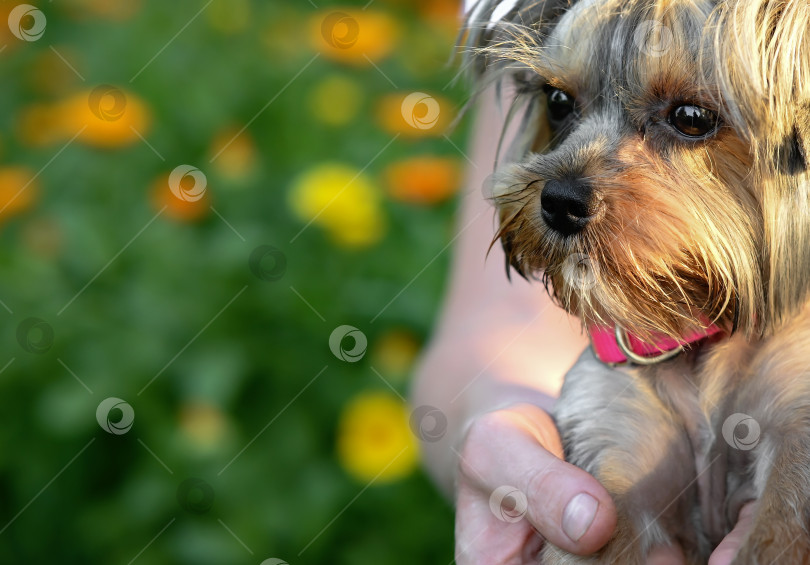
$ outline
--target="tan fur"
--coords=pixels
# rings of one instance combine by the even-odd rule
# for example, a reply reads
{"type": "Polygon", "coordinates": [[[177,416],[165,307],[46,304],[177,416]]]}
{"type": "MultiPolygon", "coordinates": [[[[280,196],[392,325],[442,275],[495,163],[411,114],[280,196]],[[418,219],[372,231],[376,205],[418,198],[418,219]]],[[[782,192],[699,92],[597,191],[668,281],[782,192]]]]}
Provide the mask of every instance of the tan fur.
{"type": "Polygon", "coordinates": [[[760,499],[754,528],[734,564],[810,563],[810,162],[810,2],[799,0],[525,0],[496,27],[485,24],[497,1],[483,0],[466,36],[483,86],[515,79],[519,101],[527,107],[521,146],[511,148],[512,161],[500,168],[493,197],[500,219],[499,238],[512,268],[525,277],[541,280],[561,306],[580,317],[583,325],[617,325],[647,341],[660,334],[675,338],[712,322],[723,328],[725,338],[704,342],[671,361],[649,368],[611,368],[597,362],[588,351],[568,375],[556,415],[568,459],[597,476],[615,499],[620,522],[613,540],[595,557],[575,557],[549,545],[544,551],[544,564],[642,564],[653,545],[670,544],[681,547],[689,564],[705,564],[712,549],[733,526],[739,507],[752,498],[760,499]],[[562,178],[584,179],[595,189],[589,223],[580,233],[563,237],[541,218],[541,199],[546,182],[562,178]],[[721,116],[720,129],[703,140],[680,137],[666,121],[672,107],[686,103],[706,107],[721,116]],[[572,125],[554,134],[544,113],[543,84],[563,90],[577,100],[577,115],[572,125]],[[749,450],[724,437],[724,423],[741,413],[754,420],[762,434],[749,450]],[[586,256],[591,266],[587,284],[568,273],[569,257],[586,256]]]}

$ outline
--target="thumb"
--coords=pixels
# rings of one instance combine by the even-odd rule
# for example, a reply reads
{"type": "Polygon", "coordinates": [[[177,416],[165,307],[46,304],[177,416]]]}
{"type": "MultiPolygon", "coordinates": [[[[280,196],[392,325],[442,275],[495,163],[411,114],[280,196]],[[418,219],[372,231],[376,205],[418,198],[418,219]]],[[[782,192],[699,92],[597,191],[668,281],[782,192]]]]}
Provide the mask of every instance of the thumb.
{"type": "Polygon", "coordinates": [[[508,453],[496,454],[495,461],[508,463],[492,465],[489,483],[496,482],[495,487],[507,484],[513,485],[526,496],[526,518],[549,542],[571,553],[585,555],[595,552],[608,541],[616,525],[615,507],[609,494],[593,476],[561,459],[562,447],[558,432],[550,416],[538,407],[530,405],[521,405],[512,408],[500,417],[512,421],[505,423],[514,436],[510,442],[508,453]],[[520,430],[516,435],[513,430],[520,430]]]}
{"type": "Polygon", "coordinates": [[[613,501],[602,485],[593,477],[584,471],[561,460],[546,450],[536,450],[533,465],[537,472],[532,473],[523,487],[529,502],[527,516],[529,520],[546,539],[556,546],[575,554],[585,555],[595,552],[609,540],[616,526],[616,515],[613,501]]]}

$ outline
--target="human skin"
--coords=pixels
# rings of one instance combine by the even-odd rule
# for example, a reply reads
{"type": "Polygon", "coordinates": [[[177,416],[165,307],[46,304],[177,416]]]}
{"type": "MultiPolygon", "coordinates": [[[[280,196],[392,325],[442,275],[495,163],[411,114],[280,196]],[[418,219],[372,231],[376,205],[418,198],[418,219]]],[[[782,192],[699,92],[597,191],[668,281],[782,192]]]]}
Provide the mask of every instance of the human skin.
{"type": "MultiPolygon", "coordinates": [[[[412,406],[429,405],[440,409],[448,423],[439,441],[424,441],[422,447],[425,467],[442,491],[456,502],[456,562],[460,565],[518,565],[534,563],[543,538],[570,552],[582,555],[593,553],[609,540],[616,521],[612,499],[594,477],[562,460],[561,440],[550,415],[564,376],[588,343],[578,321],[553,304],[539,283],[531,284],[516,276],[509,282],[504,271],[505,256],[497,242],[485,256],[495,230],[494,209],[485,199],[481,188],[492,168],[502,122],[491,91],[481,96],[469,157],[470,163],[462,199],[449,285],[434,336],[417,369],[411,396],[412,406]],[[494,490],[506,485],[516,488],[529,500],[525,516],[517,522],[502,521],[490,510],[490,498],[494,490]]],[[[742,509],[738,525],[712,554],[710,565],[729,565],[751,523],[750,504],[742,509]]],[[[683,564],[679,548],[657,548],[649,558],[650,565],[683,564]]]]}

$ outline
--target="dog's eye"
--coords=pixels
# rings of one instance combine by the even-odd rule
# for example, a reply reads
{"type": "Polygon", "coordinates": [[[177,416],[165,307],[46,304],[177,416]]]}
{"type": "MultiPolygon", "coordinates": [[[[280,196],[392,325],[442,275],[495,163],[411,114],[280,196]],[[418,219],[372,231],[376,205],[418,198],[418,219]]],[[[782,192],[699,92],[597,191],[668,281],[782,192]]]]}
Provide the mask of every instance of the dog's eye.
{"type": "Polygon", "coordinates": [[[546,88],[547,99],[548,117],[553,124],[562,122],[574,112],[575,108],[574,98],[565,92],[561,90],[551,87],[546,88]]]}
{"type": "Polygon", "coordinates": [[[677,131],[686,136],[691,137],[703,137],[711,133],[717,128],[718,118],[715,113],[705,108],[694,105],[682,105],[673,109],[669,116],[669,122],[677,131]]]}

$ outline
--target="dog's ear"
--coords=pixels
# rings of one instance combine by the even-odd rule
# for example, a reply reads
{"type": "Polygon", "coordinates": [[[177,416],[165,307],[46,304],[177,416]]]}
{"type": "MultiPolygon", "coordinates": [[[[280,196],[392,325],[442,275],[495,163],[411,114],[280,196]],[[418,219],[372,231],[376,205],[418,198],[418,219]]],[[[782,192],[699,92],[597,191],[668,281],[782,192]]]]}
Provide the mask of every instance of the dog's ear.
{"type": "Polygon", "coordinates": [[[548,146],[551,133],[542,116],[543,109],[536,101],[538,95],[537,86],[532,84],[532,76],[536,70],[534,64],[551,29],[577,0],[475,0],[466,15],[465,23],[459,35],[459,45],[463,53],[463,65],[475,84],[474,93],[468,105],[480,94],[491,87],[495,93],[496,103],[502,110],[505,117],[495,158],[495,169],[503,163],[518,162],[528,153],[548,146]],[[517,134],[506,146],[506,131],[514,126],[517,134]]]}
{"type": "Polygon", "coordinates": [[[467,13],[459,40],[460,46],[465,49],[465,66],[469,65],[478,77],[501,68],[507,63],[524,61],[532,56],[532,51],[541,45],[542,38],[565,11],[569,9],[577,0],[475,0],[467,13]]]}
{"type": "Polygon", "coordinates": [[[810,98],[810,4],[805,0],[728,0],[718,8],[711,37],[714,59],[709,73],[722,93],[720,103],[727,121],[749,142],[754,162],[751,177],[761,190],[765,247],[762,251],[763,277],[766,290],[766,315],[763,321],[766,328],[772,328],[794,315],[810,296],[810,98]]]}
{"type": "Polygon", "coordinates": [[[798,173],[796,165],[808,155],[808,112],[810,108],[810,4],[804,0],[725,0],[715,12],[716,17],[708,28],[714,60],[708,62],[711,67],[710,74],[722,92],[724,113],[741,133],[748,136],[758,153],[757,157],[770,158],[776,168],[781,170],[786,166],[798,173]]]}

